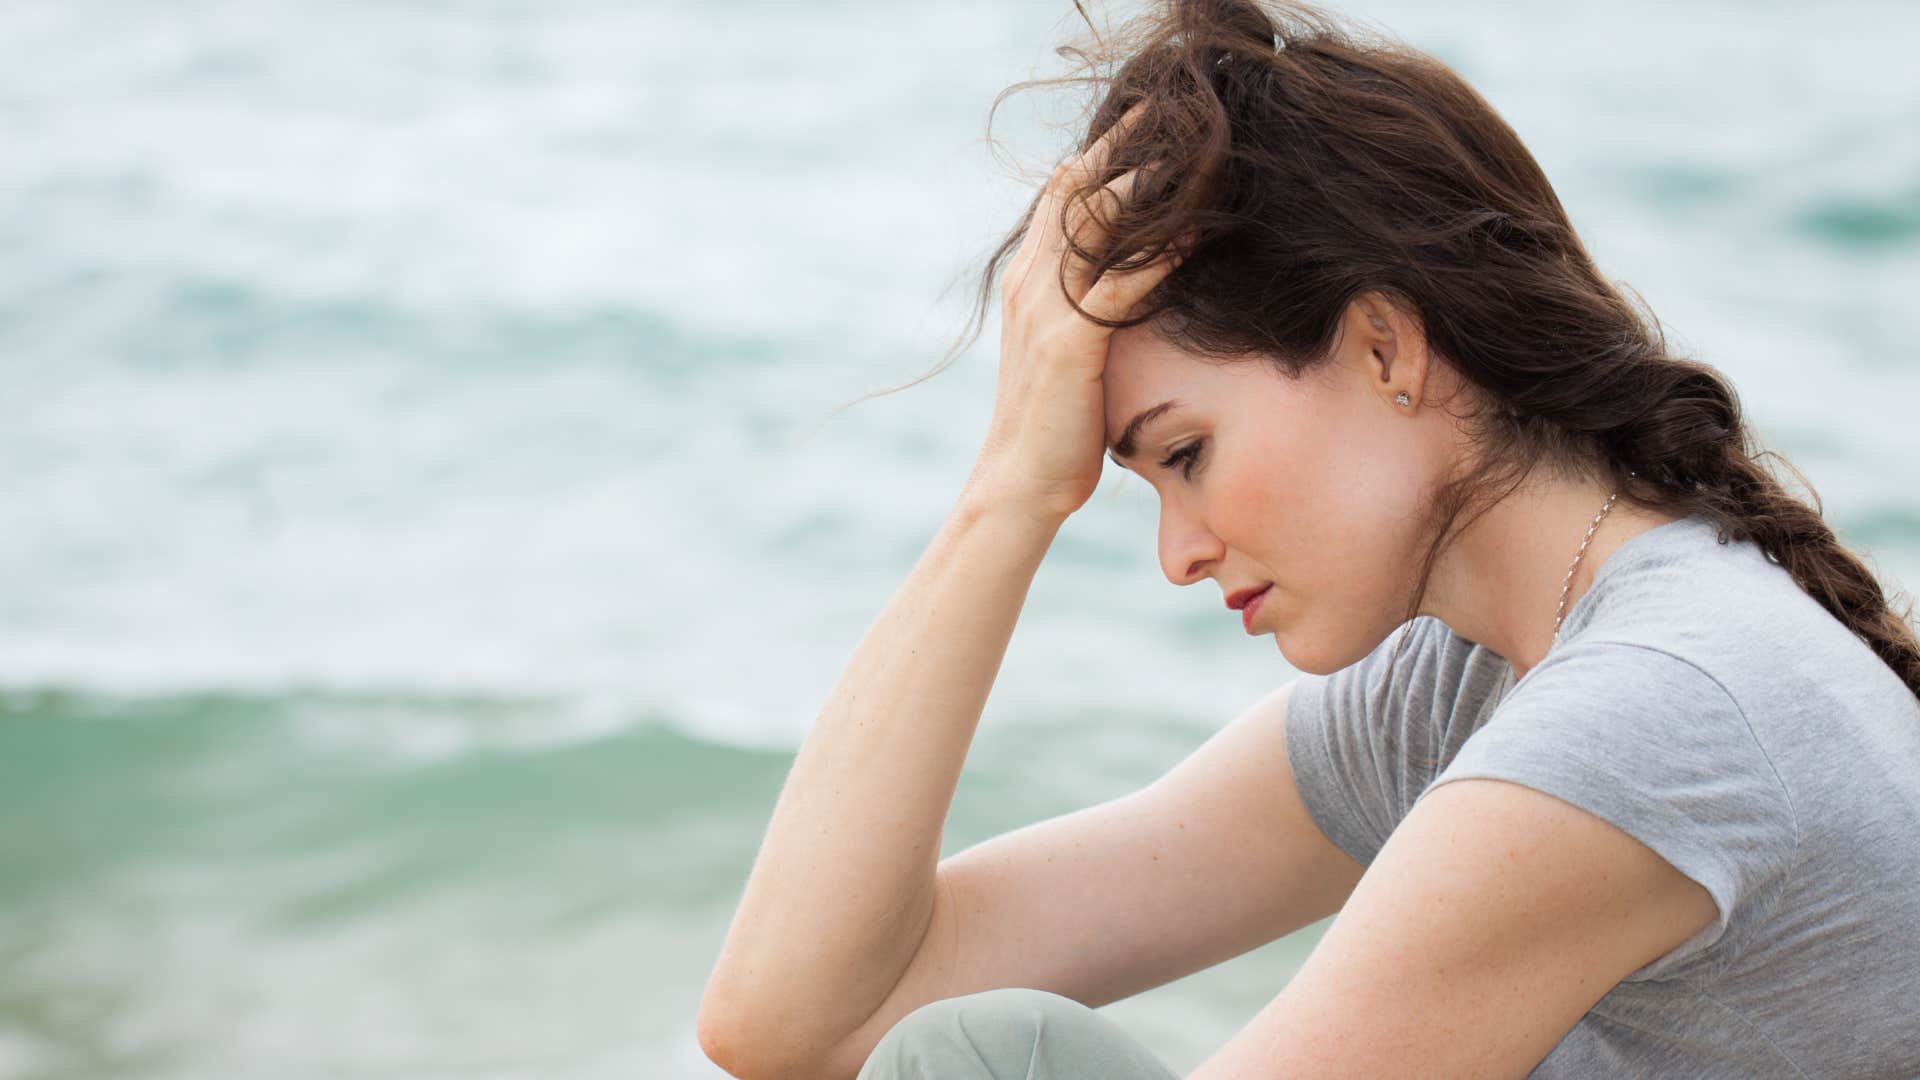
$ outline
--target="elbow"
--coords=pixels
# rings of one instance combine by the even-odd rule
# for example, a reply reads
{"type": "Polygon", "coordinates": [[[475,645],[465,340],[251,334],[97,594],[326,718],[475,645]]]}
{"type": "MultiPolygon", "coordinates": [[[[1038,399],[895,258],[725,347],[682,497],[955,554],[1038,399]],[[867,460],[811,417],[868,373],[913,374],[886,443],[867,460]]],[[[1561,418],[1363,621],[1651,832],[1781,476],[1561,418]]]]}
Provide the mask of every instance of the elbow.
{"type": "Polygon", "coordinates": [[[696,1037],[701,1050],[710,1061],[730,1075],[740,1075],[729,1065],[733,1049],[731,1039],[722,1026],[711,1003],[711,992],[702,996],[696,1018],[696,1037]]]}
{"type": "Polygon", "coordinates": [[[710,988],[702,999],[696,1021],[697,1040],[705,1056],[727,1074],[740,1080],[797,1080],[828,1077],[830,1072],[819,1058],[787,1037],[776,1027],[720,1005],[710,988]]]}
{"type": "Polygon", "coordinates": [[[696,1020],[696,1033],[699,1045],[708,1059],[730,1076],[743,1080],[757,1080],[761,1077],[775,1075],[753,1059],[754,1043],[745,1033],[752,1025],[740,1022],[720,1001],[711,982],[701,999],[696,1020]]]}

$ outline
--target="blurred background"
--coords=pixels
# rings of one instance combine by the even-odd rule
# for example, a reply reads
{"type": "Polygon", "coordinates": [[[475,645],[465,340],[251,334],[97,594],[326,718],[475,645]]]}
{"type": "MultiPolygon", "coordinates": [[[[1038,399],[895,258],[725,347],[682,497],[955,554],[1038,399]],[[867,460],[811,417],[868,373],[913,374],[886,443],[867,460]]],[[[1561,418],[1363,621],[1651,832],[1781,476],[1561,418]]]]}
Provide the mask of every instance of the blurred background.
{"type": "MultiPolygon", "coordinates": [[[[991,406],[998,324],[940,377],[833,415],[834,407],[925,371],[962,327],[970,275],[1068,144],[1079,100],[1057,92],[1016,97],[983,143],[990,99],[1009,82],[1062,71],[1050,49],[1081,29],[1069,2],[620,4],[597,0],[68,2],[0,5],[0,1001],[0,1077],[718,1077],[694,1039],[695,1007],[791,757],[854,645],[932,536],[969,468],[991,406]]],[[[1504,112],[1543,164],[1604,271],[1642,292],[1678,348],[1729,373],[1762,437],[1807,472],[1837,529],[1897,588],[1919,582],[1920,90],[1909,47],[1920,20],[1909,4],[1630,0],[1609,5],[1395,1],[1334,5],[1448,60],[1504,112]]],[[[944,851],[1144,785],[1290,672],[1269,639],[1248,640],[1213,591],[1170,588],[1156,565],[1152,490],[1112,469],[1041,570],[962,778],[944,851]]],[[[1105,1010],[1182,1071],[1230,1037],[1287,981],[1325,924],[1105,1010]]]]}

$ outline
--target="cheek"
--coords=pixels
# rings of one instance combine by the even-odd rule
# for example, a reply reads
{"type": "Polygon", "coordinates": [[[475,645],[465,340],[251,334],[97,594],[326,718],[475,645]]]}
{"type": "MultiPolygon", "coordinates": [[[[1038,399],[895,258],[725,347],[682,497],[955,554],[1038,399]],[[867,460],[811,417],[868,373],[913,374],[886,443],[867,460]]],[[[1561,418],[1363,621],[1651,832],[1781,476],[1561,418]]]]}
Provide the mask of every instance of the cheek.
{"type": "Polygon", "coordinates": [[[1209,486],[1210,515],[1216,533],[1231,548],[1248,557],[1276,575],[1287,575],[1289,565],[1296,566],[1303,553],[1299,524],[1312,513],[1314,497],[1298,468],[1300,450],[1274,435],[1262,435],[1237,446],[1230,458],[1223,456],[1209,486]]]}
{"type": "Polygon", "coordinates": [[[1403,611],[1419,551],[1418,519],[1428,479],[1407,445],[1382,444],[1382,432],[1346,430],[1322,423],[1290,425],[1288,431],[1264,434],[1249,442],[1218,480],[1214,518],[1223,541],[1252,560],[1277,581],[1289,618],[1277,640],[1290,663],[1303,670],[1334,670],[1365,655],[1403,611]]]}
{"type": "Polygon", "coordinates": [[[1232,468],[1223,468],[1212,490],[1215,531],[1230,547],[1257,558],[1283,536],[1286,521],[1296,516],[1289,508],[1297,505],[1297,498],[1282,474],[1255,459],[1235,462],[1232,468]]]}
{"type": "Polygon", "coordinates": [[[1412,426],[1364,405],[1346,409],[1347,400],[1327,401],[1310,435],[1311,444],[1291,447],[1300,504],[1298,511],[1315,539],[1315,547],[1338,565],[1329,566],[1378,585],[1407,561],[1409,548],[1417,542],[1431,482],[1428,455],[1412,426]]]}

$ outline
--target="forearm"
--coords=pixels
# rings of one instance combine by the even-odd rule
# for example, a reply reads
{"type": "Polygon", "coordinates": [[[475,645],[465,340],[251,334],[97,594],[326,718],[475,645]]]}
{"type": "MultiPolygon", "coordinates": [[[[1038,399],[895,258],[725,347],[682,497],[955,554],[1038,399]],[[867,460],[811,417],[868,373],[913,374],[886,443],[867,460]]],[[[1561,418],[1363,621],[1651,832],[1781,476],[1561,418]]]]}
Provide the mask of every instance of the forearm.
{"type": "Polygon", "coordinates": [[[931,913],[942,830],[968,748],[1035,572],[1059,524],[967,497],[954,509],[910,574],[863,637],[795,757],[702,1002],[703,1021],[734,1032],[794,1054],[820,1049],[849,1033],[880,1004],[917,952],[931,913]]]}

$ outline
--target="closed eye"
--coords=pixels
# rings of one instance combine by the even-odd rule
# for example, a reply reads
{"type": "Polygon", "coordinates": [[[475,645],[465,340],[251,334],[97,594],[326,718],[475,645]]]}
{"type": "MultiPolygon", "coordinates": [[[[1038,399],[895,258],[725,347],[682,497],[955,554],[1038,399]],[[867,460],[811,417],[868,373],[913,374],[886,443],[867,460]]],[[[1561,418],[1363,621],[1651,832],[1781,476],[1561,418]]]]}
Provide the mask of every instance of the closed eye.
{"type": "Polygon", "coordinates": [[[1160,463],[1161,468],[1169,469],[1179,466],[1183,478],[1190,479],[1205,439],[1194,440],[1172,451],[1160,463]]]}

